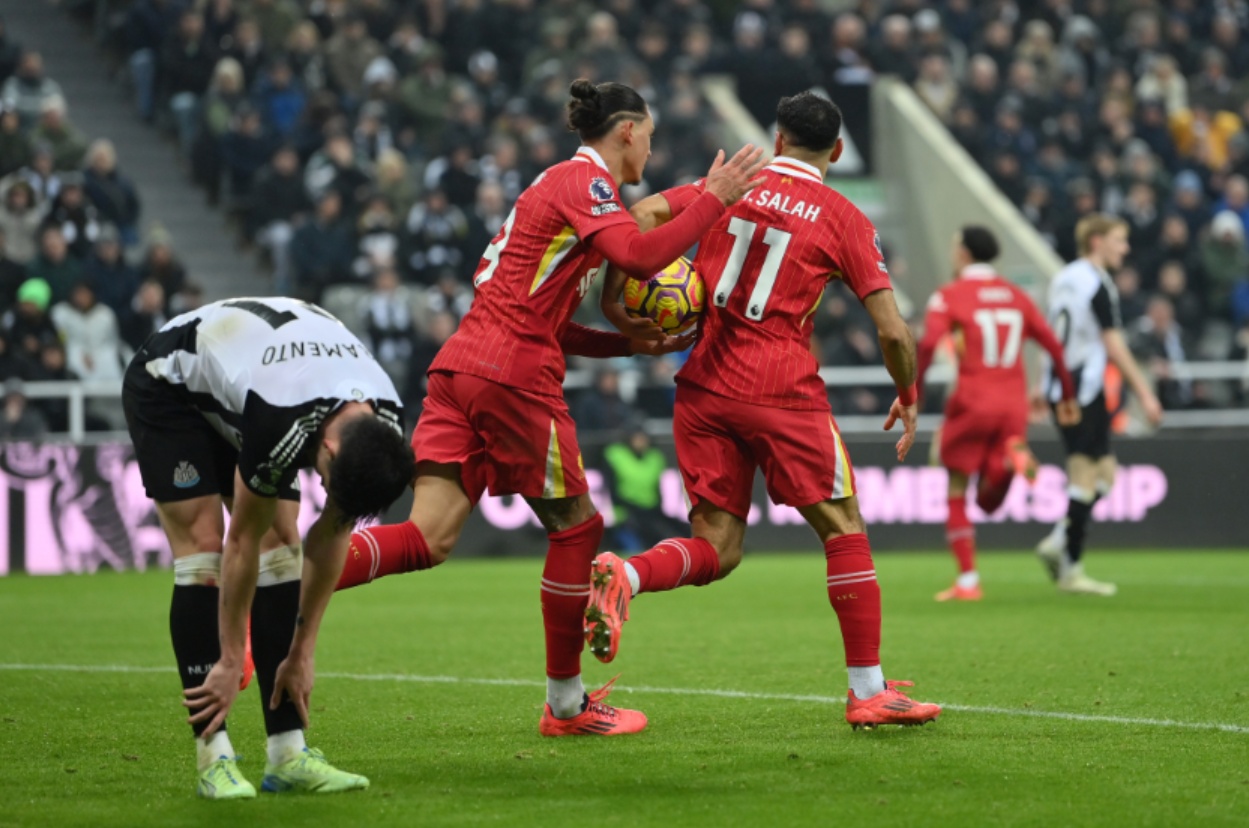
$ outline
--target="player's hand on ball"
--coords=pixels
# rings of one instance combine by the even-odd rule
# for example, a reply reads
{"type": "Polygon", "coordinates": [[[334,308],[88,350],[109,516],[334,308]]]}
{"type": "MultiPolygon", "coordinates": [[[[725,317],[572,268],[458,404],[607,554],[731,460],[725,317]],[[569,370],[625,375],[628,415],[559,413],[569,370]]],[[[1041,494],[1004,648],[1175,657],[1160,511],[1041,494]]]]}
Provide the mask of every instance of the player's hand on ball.
{"type": "Polygon", "coordinates": [[[892,429],[895,423],[901,421],[905,432],[896,444],[897,458],[899,462],[904,461],[914,442],[917,428],[918,406],[914,405],[907,406],[902,404],[899,399],[895,398],[884,425],[884,430],[888,431],[892,429]]]}
{"type": "Polygon", "coordinates": [[[606,319],[624,335],[635,341],[647,341],[660,342],[664,340],[666,335],[660,325],[650,318],[630,316],[623,304],[616,302],[603,304],[602,311],[606,319]]]}
{"type": "Polygon", "coordinates": [[[294,703],[305,729],[309,726],[308,712],[314,681],[314,659],[310,656],[292,653],[277,667],[273,693],[269,702],[269,709],[274,710],[280,705],[284,694],[294,703]]]}
{"type": "Polygon", "coordinates": [[[1081,411],[1078,401],[1074,399],[1061,400],[1056,406],[1056,417],[1058,425],[1065,427],[1069,427],[1077,425],[1081,419],[1081,411]]]}
{"type": "Polygon", "coordinates": [[[239,678],[241,667],[228,665],[219,659],[200,686],[184,690],[183,705],[195,712],[187,718],[189,724],[209,723],[200,735],[203,739],[210,737],[222,726],[239,691],[239,678]]]}
{"type": "Polygon", "coordinates": [[[752,144],[747,144],[732,157],[729,161],[725,163],[723,150],[719,151],[706,177],[706,190],[716,195],[725,206],[730,206],[764,180],[756,176],[763,168],[767,162],[763,155],[763,148],[757,148],[752,144]]]}
{"type": "Polygon", "coordinates": [[[697,329],[680,335],[665,335],[660,340],[634,339],[632,343],[633,354],[659,356],[670,353],[684,351],[693,345],[697,339],[697,329]]]}

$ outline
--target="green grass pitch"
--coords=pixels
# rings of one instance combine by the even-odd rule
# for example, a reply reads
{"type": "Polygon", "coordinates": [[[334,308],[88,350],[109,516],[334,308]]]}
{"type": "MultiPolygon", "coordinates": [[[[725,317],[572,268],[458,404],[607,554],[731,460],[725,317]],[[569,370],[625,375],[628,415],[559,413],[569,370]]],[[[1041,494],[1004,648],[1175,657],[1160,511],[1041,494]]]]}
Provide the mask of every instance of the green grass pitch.
{"type": "MultiPolygon", "coordinates": [[[[1053,826],[1249,826],[1249,555],[1225,553],[1093,553],[1090,572],[1120,583],[1120,596],[1110,600],[1057,595],[1028,554],[983,556],[987,600],[977,605],[937,605],[931,594],[948,585],[954,567],[946,555],[878,554],[885,604],[883,663],[890,678],[917,680],[914,697],[951,704],[938,722],[923,728],[852,732],[841,717],[845,682],[837,624],[827,603],[822,555],[752,556],[723,584],[638,599],[617,663],[604,666],[585,656],[587,685],[622,674],[611,701],[644,709],[650,729],[635,737],[542,739],[537,733],[543,673],[537,560],[455,561],[434,572],[392,578],[336,596],[322,633],[310,742],[343,767],[372,777],[371,791],[327,797],[272,797],[241,803],[208,803],[193,797],[193,753],[181,711],[166,623],[172,578],[168,572],[0,581],[0,826],[391,825],[630,826],[634,825],[1053,826]],[[56,665],[116,665],[132,672],[53,669],[56,665]]],[[[229,727],[245,772],[259,784],[265,751],[256,688],[243,694],[229,727]]]]}

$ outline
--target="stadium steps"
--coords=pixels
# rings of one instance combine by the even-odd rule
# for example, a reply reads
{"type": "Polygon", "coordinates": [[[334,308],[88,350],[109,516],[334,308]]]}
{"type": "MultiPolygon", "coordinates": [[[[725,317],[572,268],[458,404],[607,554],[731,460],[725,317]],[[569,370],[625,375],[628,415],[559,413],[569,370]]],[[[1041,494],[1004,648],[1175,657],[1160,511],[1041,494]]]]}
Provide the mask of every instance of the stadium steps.
{"type": "Polygon", "coordinates": [[[270,293],[270,281],[252,256],[237,248],[235,234],[229,229],[221,212],[207,206],[203,193],[192,184],[173,142],[138,119],[130,93],[112,79],[113,72],[86,28],[50,4],[39,0],[0,0],[0,9],[11,37],[26,47],[42,52],[47,75],[59,82],[66,96],[71,122],[90,139],[106,136],[117,145],[120,169],[136,183],[143,204],[142,225],[144,231],[157,223],[172,233],[175,250],[187,269],[190,278],[203,286],[207,299],[270,293]]]}

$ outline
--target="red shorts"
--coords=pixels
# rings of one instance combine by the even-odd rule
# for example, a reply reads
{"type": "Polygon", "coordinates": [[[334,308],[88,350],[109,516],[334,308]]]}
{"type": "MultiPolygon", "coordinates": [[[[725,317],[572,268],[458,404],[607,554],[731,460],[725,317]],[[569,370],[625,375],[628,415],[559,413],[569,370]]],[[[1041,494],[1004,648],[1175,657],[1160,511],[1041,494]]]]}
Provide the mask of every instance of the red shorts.
{"type": "Polygon", "coordinates": [[[749,513],[755,468],[762,468],[770,498],[778,504],[802,507],[825,501],[847,498],[855,494],[854,475],[849,456],[832,417],[828,410],[793,410],[755,405],[723,397],[693,386],[679,384],[676,396],[674,431],[679,467],[692,506],[704,499],[744,520],[749,513]]]}
{"type": "Polygon", "coordinates": [[[1000,409],[978,409],[955,398],[947,405],[946,416],[941,432],[940,447],[941,464],[947,469],[969,475],[980,473],[994,465],[1004,462],[1008,437],[1026,436],[1028,413],[1026,406],[1000,409]]]}
{"type": "Polygon", "coordinates": [[[517,494],[531,498],[550,499],[578,496],[589,492],[574,426],[564,399],[536,394],[464,373],[436,372],[429,376],[428,393],[411,441],[418,462],[425,461],[461,465],[461,479],[468,496],[475,505],[487,489],[495,496],[517,494]]]}

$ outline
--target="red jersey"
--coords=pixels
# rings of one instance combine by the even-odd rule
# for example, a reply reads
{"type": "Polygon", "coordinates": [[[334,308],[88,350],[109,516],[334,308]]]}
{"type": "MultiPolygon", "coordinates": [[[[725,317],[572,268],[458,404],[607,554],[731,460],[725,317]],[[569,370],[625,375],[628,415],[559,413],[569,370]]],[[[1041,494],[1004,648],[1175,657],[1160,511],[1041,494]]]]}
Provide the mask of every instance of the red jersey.
{"type": "Polygon", "coordinates": [[[597,151],[583,146],[573,158],[547,169],[521,195],[502,228],[485,251],[474,277],[475,299],[456,333],[442,347],[429,369],[470,374],[540,394],[561,396],[566,360],[559,340],[596,276],[603,259],[587,242],[590,237],[604,228],[634,221],[619,199],[611,176],[597,151]]]}
{"type": "MultiPolygon", "coordinates": [[[[1027,385],[1022,349],[1024,339],[1033,339],[1049,353],[1057,366],[1063,366],[1063,349],[1033,302],[1024,291],[999,275],[989,265],[977,264],[963,269],[958,279],[936,291],[928,303],[924,334],[919,347],[919,370],[917,383],[920,388],[938,342],[947,334],[953,334],[958,355],[958,383],[950,402],[956,399],[982,409],[1001,409],[1027,406],[1027,385]]],[[[1062,367],[1060,377],[1066,398],[1072,397],[1072,379],[1066,368],[1062,367]]]]}
{"type": "MultiPolygon", "coordinates": [[[[829,279],[842,278],[861,300],[873,292],[891,287],[875,227],[849,200],[825,185],[815,166],[780,156],[762,171],[763,183],[737,203],[702,237],[694,265],[706,284],[708,298],[697,344],[676,379],[680,383],[697,386],[718,395],[757,405],[791,409],[828,409],[827,393],[810,346],[814,315],[829,279]]],[[[674,214],[697,189],[681,189],[670,197],[674,214]]]]}

